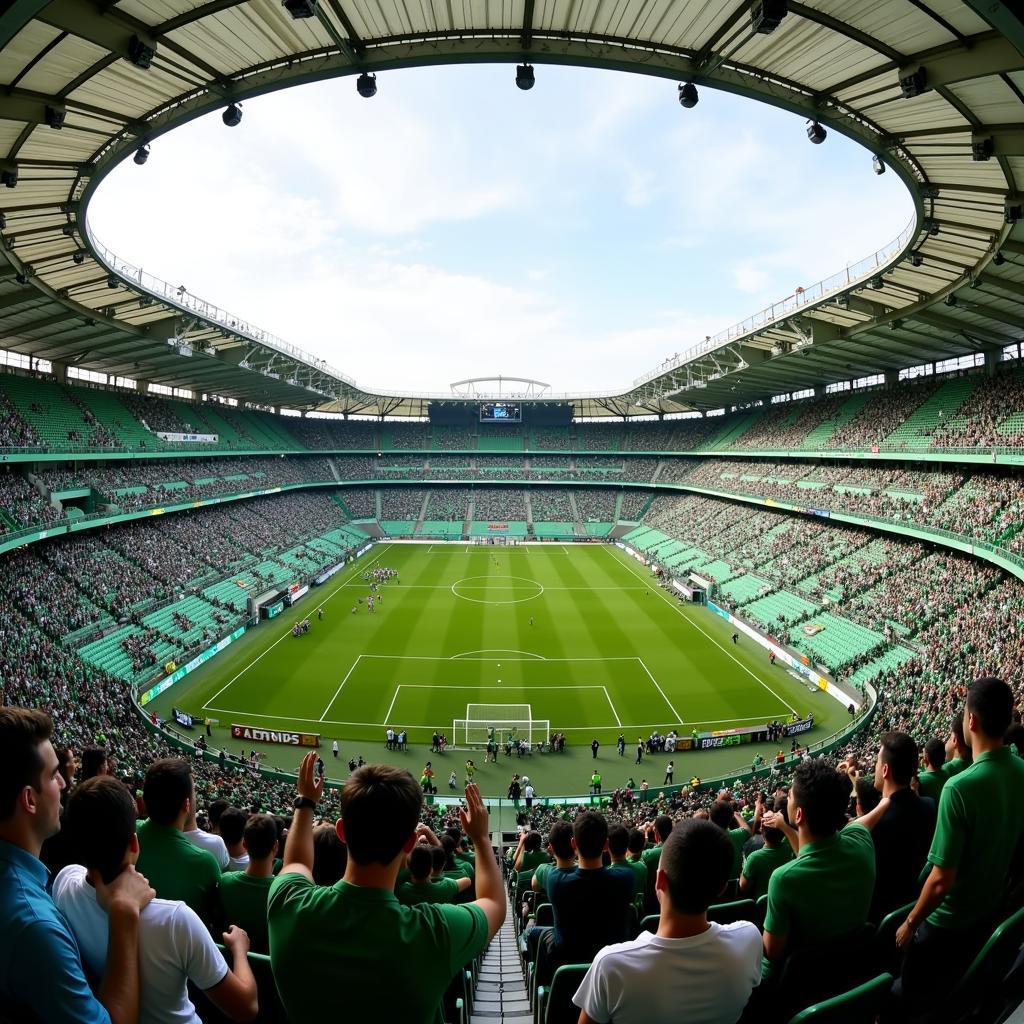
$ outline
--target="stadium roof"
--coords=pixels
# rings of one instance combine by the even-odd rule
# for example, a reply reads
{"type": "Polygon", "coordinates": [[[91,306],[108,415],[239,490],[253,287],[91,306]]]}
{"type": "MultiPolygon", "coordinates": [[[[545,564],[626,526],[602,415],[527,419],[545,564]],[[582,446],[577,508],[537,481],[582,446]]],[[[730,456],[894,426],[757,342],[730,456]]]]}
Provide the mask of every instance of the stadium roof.
{"type": "Polygon", "coordinates": [[[1024,24],[1017,5],[989,0],[825,0],[812,3],[740,0],[466,0],[447,4],[384,0],[288,0],[288,9],[312,8],[313,17],[294,18],[278,0],[14,0],[0,16],[0,171],[4,183],[0,253],[0,347],[99,371],[267,404],[366,414],[421,415],[430,396],[371,392],[325,363],[194,296],[152,278],[104,250],[85,228],[89,197],[111,167],[180,123],[256,94],[332,77],[432,64],[524,61],[611,68],[711,86],[771,103],[859,140],[905,180],[914,198],[916,218],[880,253],[704,342],[612,394],[544,397],[574,402],[580,415],[644,414],[710,408],[1012,343],[1024,335],[1024,186],[1024,24]],[[774,29],[770,13],[788,8],[774,29]],[[770,16],[755,25],[752,8],[770,16]]]}

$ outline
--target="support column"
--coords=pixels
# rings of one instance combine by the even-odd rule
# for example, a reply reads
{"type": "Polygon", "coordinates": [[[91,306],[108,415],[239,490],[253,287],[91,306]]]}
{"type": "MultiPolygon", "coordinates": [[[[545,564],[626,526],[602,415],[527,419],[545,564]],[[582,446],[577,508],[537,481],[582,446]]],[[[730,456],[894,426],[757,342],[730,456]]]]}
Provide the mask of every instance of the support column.
{"type": "Polygon", "coordinates": [[[67,384],[67,364],[56,361],[51,361],[51,365],[52,371],[58,382],[62,384],[67,384]]]}

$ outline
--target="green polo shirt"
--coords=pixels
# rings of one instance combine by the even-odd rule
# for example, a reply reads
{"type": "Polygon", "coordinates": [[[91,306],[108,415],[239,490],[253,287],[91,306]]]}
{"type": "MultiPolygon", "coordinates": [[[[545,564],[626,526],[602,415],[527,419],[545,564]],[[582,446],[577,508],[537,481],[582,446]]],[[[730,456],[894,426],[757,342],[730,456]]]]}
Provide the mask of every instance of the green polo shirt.
{"type": "Polygon", "coordinates": [[[656,871],[661,855],[663,844],[659,843],[660,844],[644,850],[641,854],[641,858],[645,866],[650,870],[656,871]]]}
{"type": "Polygon", "coordinates": [[[784,840],[779,846],[773,847],[765,846],[751,853],[743,864],[742,875],[748,882],[748,888],[741,893],[742,897],[757,900],[768,892],[769,881],[775,870],[793,859],[792,848],[784,840]]]}
{"type": "MultiPolygon", "coordinates": [[[[788,937],[788,951],[848,933],[866,922],[873,892],[875,877],[875,853],[871,834],[863,825],[852,824],[830,837],[801,845],[797,857],[775,870],[769,879],[767,908],[764,931],[778,937],[788,937]]],[[[770,973],[771,967],[766,959],[763,970],[770,973]]]]}
{"type": "Polygon", "coordinates": [[[330,887],[317,887],[301,873],[282,873],[272,884],[268,905],[271,959],[274,977],[289,1019],[304,1023],[337,1020],[339,1002],[323,998],[326,990],[339,993],[346,1019],[371,1021],[381,1019],[382,1007],[393,1006],[404,1020],[442,1024],[441,999],[453,976],[484,949],[489,939],[484,911],[475,905],[422,904],[405,908],[392,891],[357,886],[341,881],[330,887]]]}
{"type": "MultiPolygon", "coordinates": [[[[633,871],[635,878],[635,892],[637,896],[643,896],[645,892],[649,868],[641,859],[633,859],[628,856],[624,864],[633,871]]],[[[656,871],[656,867],[652,870],[656,871]]]]}
{"type": "Polygon", "coordinates": [[[429,880],[425,882],[407,882],[400,885],[396,888],[396,895],[400,903],[406,906],[413,906],[423,903],[439,904],[454,903],[459,893],[458,882],[451,878],[442,878],[435,880],[429,880]]]}
{"type": "Polygon", "coordinates": [[[731,879],[736,879],[740,876],[743,860],[743,848],[746,843],[751,837],[750,831],[744,828],[736,827],[728,831],[728,835],[734,851],[733,863],[729,877],[731,879]]]}
{"type": "Polygon", "coordinates": [[[221,868],[212,854],[195,846],[179,831],[172,826],[160,826],[149,819],[138,824],[137,831],[140,851],[136,866],[138,871],[146,877],[160,899],[183,900],[206,922],[212,922],[219,911],[217,892],[221,878],[221,868]]]}
{"type": "Polygon", "coordinates": [[[520,860],[519,871],[523,872],[532,870],[543,864],[549,863],[549,857],[543,850],[535,851],[524,852],[520,860]]]}
{"type": "Polygon", "coordinates": [[[1024,764],[1008,746],[980,754],[969,767],[949,780],[941,791],[936,828],[928,858],[930,864],[943,868],[956,868],[956,877],[952,888],[928,919],[930,924],[948,929],[965,929],[983,922],[996,910],[1003,891],[1006,877],[1018,843],[1024,833],[1024,764]]]}
{"type": "Polygon", "coordinates": [[[919,796],[933,799],[938,807],[941,792],[947,782],[947,777],[941,768],[936,771],[921,771],[918,776],[919,782],[919,796]]]}
{"type": "Polygon", "coordinates": [[[249,936],[252,952],[264,954],[269,952],[267,921],[267,900],[274,876],[254,877],[241,870],[222,874],[220,886],[220,895],[228,923],[244,929],[249,936]]]}
{"type": "Polygon", "coordinates": [[[960,757],[956,757],[947,761],[941,766],[940,770],[947,781],[951,778],[961,773],[969,767],[971,763],[960,757]]]}

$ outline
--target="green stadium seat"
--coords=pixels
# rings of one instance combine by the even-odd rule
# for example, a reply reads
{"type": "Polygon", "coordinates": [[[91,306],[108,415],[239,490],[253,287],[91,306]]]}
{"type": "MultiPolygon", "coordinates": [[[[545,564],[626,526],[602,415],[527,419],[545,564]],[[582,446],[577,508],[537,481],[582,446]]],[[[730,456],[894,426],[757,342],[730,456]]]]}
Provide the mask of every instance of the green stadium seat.
{"type": "Polygon", "coordinates": [[[712,905],[708,908],[708,920],[721,925],[734,923],[738,921],[757,921],[757,905],[753,899],[743,899],[724,903],[712,905]]]}
{"type": "Polygon", "coordinates": [[[537,989],[535,1019],[539,1024],[575,1024],[579,1017],[579,1010],[571,1000],[589,969],[589,964],[562,965],[556,970],[549,986],[541,986],[537,989]]]}
{"type": "Polygon", "coordinates": [[[893,976],[885,972],[844,993],[811,1005],[790,1018],[789,1024],[856,1024],[873,1024],[886,999],[893,982],[893,976]]]}

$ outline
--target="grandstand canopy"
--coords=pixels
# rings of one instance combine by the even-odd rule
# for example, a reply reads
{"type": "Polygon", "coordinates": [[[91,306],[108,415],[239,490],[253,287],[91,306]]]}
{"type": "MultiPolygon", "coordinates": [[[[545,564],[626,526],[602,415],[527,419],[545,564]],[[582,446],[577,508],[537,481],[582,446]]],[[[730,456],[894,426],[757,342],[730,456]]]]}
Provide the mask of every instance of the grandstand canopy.
{"type": "Polygon", "coordinates": [[[250,96],[314,80],[405,67],[466,62],[555,63],[616,69],[715,87],[779,106],[859,140],[905,180],[917,211],[911,225],[894,224],[890,247],[708,340],[680,339],[681,358],[647,372],[622,353],[624,384],[618,393],[583,395],[547,394],[533,401],[573,402],[578,416],[635,415],[713,408],[1018,342],[1024,332],[1024,187],[1024,23],[1017,4],[992,0],[830,0],[753,3],[749,0],[618,0],[583,4],[562,0],[467,0],[460,4],[414,4],[399,0],[287,0],[292,11],[307,6],[311,17],[294,18],[279,0],[52,0],[14,0],[0,16],[0,170],[5,187],[0,195],[0,347],[78,367],[257,403],[371,415],[423,415],[434,396],[371,392],[332,367],[212,304],[143,273],[89,238],[85,220],[90,196],[109,169],[178,124],[250,96]],[[752,22],[754,9],[789,11],[777,21],[752,22]]]}

